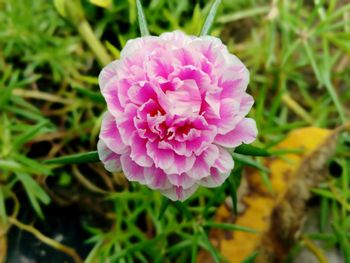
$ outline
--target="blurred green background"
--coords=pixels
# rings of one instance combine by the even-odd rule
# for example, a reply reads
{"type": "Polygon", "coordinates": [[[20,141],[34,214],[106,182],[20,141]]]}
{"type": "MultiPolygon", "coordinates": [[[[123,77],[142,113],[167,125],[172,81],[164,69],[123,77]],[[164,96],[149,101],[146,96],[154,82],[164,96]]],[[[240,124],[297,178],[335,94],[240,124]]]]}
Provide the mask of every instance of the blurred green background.
{"type": "MultiPolygon", "coordinates": [[[[74,165],[64,166],[43,164],[42,160],[64,155],[95,150],[102,114],[105,109],[105,103],[99,92],[97,77],[103,65],[117,58],[127,40],[139,36],[135,0],[113,0],[104,8],[86,0],[80,2],[76,0],[0,0],[0,224],[0,232],[7,233],[6,243],[0,242],[0,261],[7,254],[7,262],[22,262],[23,258],[32,259],[36,262],[64,262],[79,261],[79,257],[89,262],[194,262],[200,249],[208,250],[216,262],[222,260],[219,252],[208,241],[211,220],[217,208],[231,194],[227,187],[216,189],[200,189],[185,205],[173,204],[158,218],[163,203],[161,195],[137,184],[129,183],[119,174],[108,174],[101,164],[74,165]],[[21,222],[74,249],[81,256],[68,255],[44,244],[31,235],[20,231],[21,222]]],[[[211,34],[221,38],[228,48],[246,64],[251,74],[249,89],[256,101],[250,115],[258,122],[259,136],[256,146],[268,148],[283,140],[288,132],[299,127],[312,126],[333,128],[345,123],[350,114],[350,2],[341,0],[223,0],[211,34]]],[[[151,34],[156,35],[179,28],[189,34],[198,35],[210,7],[210,1],[168,0],[142,1],[151,34]]],[[[343,233],[348,233],[350,225],[348,202],[350,196],[348,191],[350,174],[349,147],[350,138],[344,134],[333,160],[339,172],[333,179],[343,202],[338,202],[326,186],[316,199],[323,212],[319,218],[321,226],[331,217],[343,233]]],[[[350,261],[349,237],[332,231],[325,233],[321,227],[314,239],[328,239],[323,249],[337,248],[350,261]]],[[[253,162],[260,166],[259,158],[253,162]]],[[[267,175],[264,181],[269,184],[267,175]]]]}

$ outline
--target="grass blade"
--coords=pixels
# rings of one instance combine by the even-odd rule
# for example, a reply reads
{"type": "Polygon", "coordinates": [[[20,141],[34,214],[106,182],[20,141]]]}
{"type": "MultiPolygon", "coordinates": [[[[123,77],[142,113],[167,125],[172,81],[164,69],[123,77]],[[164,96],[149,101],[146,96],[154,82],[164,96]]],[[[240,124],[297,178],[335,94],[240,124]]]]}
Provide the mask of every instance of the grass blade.
{"type": "Polygon", "coordinates": [[[347,263],[350,263],[350,244],[348,239],[346,235],[346,231],[342,230],[337,224],[333,223],[332,226],[334,232],[338,240],[342,250],[345,261],[343,262],[347,263]]]}
{"type": "Polygon", "coordinates": [[[5,224],[5,223],[7,219],[7,215],[6,211],[5,200],[3,188],[5,187],[1,186],[0,187],[0,220],[1,218],[0,223],[5,224]]]}
{"type": "Polygon", "coordinates": [[[193,238],[192,244],[191,257],[191,263],[195,263],[197,262],[198,246],[198,234],[194,234],[196,235],[193,238]]]}
{"type": "Polygon", "coordinates": [[[270,172],[269,169],[268,169],[262,165],[258,163],[249,157],[236,153],[232,153],[232,156],[235,161],[243,164],[249,166],[253,167],[261,171],[268,173],[270,172]]]}
{"type": "Polygon", "coordinates": [[[17,148],[30,140],[38,134],[39,134],[42,129],[42,128],[48,124],[48,121],[45,120],[31,128],[23,134],[18,137],[13,143],[13,149],[17,149],[17,148]]]}
{"type": "Polygon", "coordinates": [[[140,0],[136,0],[137,11],[138,15],[138,19],[139,25],[141,36],[146,36],[150,35],[147,24],[143,10],[142,4],[141,4],[140,0]]]}
{"type": "Polygon", "coordinates": [[[242,261],[242,263],[251,263],[255,262],[255,260],[257,257],[259,253],[257,250],[256,252],[254,252],[242,261]]]}
{"type": "Polygon", "coordinates": [[[212,245],[207,235],[204,230],[201,230],[201,236],[203,241],[203,245],[206,250],[210,253],[212,257],[214,262],[217,263],[221,262],[220,259],[217,249],[212,245]]]}
{"type": "Polygon", "coordinates": [[[104,98],[101,94],[100,92],[94,92],[85,88],[77,86],[73,86],[73,88],[77,90],[80,94],[88,98],[93,102],[104,104],[106,103],[105,99],[104,98]]]}
{"type": "Polygon", "coordinates": [[[316,77],[319,82],[325,86],[340,116],[342,121],[345,122],[346,118],[341,103],[337,94],[330,80],[330,78],[328,72],[321,72],[319,65],[316,60],[316,56],[311,47],[307,41],[303,42],[306,53],[306,54],[310,62],[316,77]]]}
{"type": "Polygon", "coordinates": [[[166,210],[169,206],[170,204],[170,200],[167,198],[163,197],[162,202],[160,209],[159,215],[158,218],[160,220],[162,219],[166,210]]]}
{"type": "Polygon", "coordinates": [[[75,154],[61,157],[56,158],[48,160],[45,160],[44,163],[49,164],[62,164],[66,165],[69,164],[73,164],[92,163],[101,161],[99,159],[98,152],[96,151],[91,151],[91,152],[75,154]]]}
{"type": "Polygon", "coordinates": [[[256,17],[259,15],[263,15],[268,13],[271,9],[271,7],[269,6],[263,6],[259,7],[256,7],[251,9],[245,10],[241,10],[232,14],[228,14],[221,16],[218,18],[218,22],[221,23],[227,23],[239,20],[244,19],[251,17],[256,17]]]}
{"type": "Polygon", "coordinates": [[[326,226],[328,222],[330,212],[329,211],[329,203],[327,198],[323,197],[321,199],[321,204],[320,221],[320,230],[321,232],[325,232],[326,226]]]}
{"type": "Polygon", "coordinates": [[[205,21],[201,31],[200,36],[204,36],[209,34],[210,28],[211,28],[215,18],[215,16],[217,12],[219,6],[221,2],[221,0],[215,0],[212,5],[208,15],[205,21]]]}
{"type": "Polygon", "coordinates": [[[237,191],[240,184],[242,172],[242,166],[237,164],[238,168],[233,169],[227,181],[228,187],[232,201],[233,207],[233,211],[236,215],[238,213],[237,206],[238,200],[237,195],[237,191]]]}
{"type": "Polygon", "coordinates": [[[192,216],[191,215],[191,214],[188,209],[186,205],[185,205],[181,202],[179,201],[175,201],[177,202],[173,202],[173,205],[180,211],[182,215],[184,215],[186,219],[190,220],[192,216]]]}
{"type": "Polygon", "coordinates": [[[234,152],[244,155],[255,156],[269,156],[271,155],[267,150],[260,148],[247,144],[242,144],[236,148],[234,152]]]}
{"type": "Polygon", "coordinates": [[[205,223],[204,222],[204,226],[214,228],[218,228],[231,231],[239,231],[251,233],[256,233],[258,232],[254,229],[247,227],[237,225],[233,224],[223,223],[218,223],[210,221],[209,221],[205,223]]]}
{"type": "Polygon", "coordinates": [[[43,213],[41,209],[39,201],[43,203],[43,204],[47,204],[50,202],[50,198],[46,193],[31,176],[25,173],[16,173],[17,177],[21,181],[24,188],[26,192],[32,206],[36,212],[39,216],[39,217],[43,219],[44,217],[43,213]]]}

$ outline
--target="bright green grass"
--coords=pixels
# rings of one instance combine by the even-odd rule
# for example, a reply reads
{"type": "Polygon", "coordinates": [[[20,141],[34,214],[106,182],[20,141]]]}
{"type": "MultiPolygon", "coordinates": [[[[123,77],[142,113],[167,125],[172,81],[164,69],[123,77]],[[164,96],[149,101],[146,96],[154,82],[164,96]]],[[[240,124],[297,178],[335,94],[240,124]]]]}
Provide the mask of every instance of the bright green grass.
{"type": "MultiPolygon", "coordinates": [[[[88,166],[93,176],[89,172],[81,173],[83,180],[71,166],[59,167],[55,165],[43,164],[42,160],[74,153],[96,151],[96,141],[105,104],[98,91],[97,76],[104,61],[110,57],[117,58],[120,50],[128,39],[139,36],[135,0],[116,0],[108,10],[101,9],[83,0],[83,11],[95,34],[102,42],[102,48],[107,50],[107,56],[99,57],[101,50],[90,50],[87,41],[97,41],[86,35],[86,29],[80,30],[77,21],[67,21],[60,16],[50,1],[40,0],[0,0],[0,218],[3,223],[15,211],[6,211],[4,202],[16,199],[17,189],[22,185],[33,208],[39,217],[45,219],[41,207],[50,203],[50,196],[43,190],[42,183],[49,176],[58,178],[56,187],[66,187],[83,182],[88,191],[96,193],[111,206],[111,228],[107,231],[91,225],[83,225],[92,237],[81,242],[90,242],[94,247],[85,262],[165,262],[194,262],[199,249],[208,250],[216,262],[221,261],[221,256],[208,241],[208,230],[213,227],[229,227],[213,224],[211,220],[216,207],[232,194],[229,188],[238,183],[231,180],[220,189],[201,189],[184,205],[177,203],[171,204],[160,218],[159,214],[165,204],[161,195],[137,184],[118,185],[112,177],[100,165],[88,166]],[[43,155],[33,155],[32,151],[39,148],[37,142],[47,141],[52,147],[43,155]],[[141,220],[153,230],[151,239],[140,226],[141,220]]],[[[226,0],[218,10],[217,22],[212,30],[212,35],[221,36],[232,52],[242,59],[252,73],[249,91],[255,97],[256,102],[250,116],[256,119],[260,133],[256,146],[269,147],[279,142],[290,130],[309,125],[332,128],[342,124],[349,118],[350,96],[350,4],[340,0],[320,1],[295,0],[273,1],[262,0],[236,1],[226,0]],[[291,99],[299,105],[298,110],[289,103],[291,99]]],[[[335,158],[342,168],[341,177],[330,179],[338,194],[333,193],[327,184],[315,192],[321,198],[320,232],[310,234],[310,238],[321,239],[327,236],[327,249],[339,246],[346,260],[350,263],[349,237],[345,234],[350,228],[348,200],[350,171],[349,152],[349,135],[341,138],[335,158]],[[329,221],[333,228],[326,230],[329,221]]],[[[145,5],[145,12],[150,32],[156,34],[175,29],[181,29],[190,34],[199,34],[210,5],[208,0],[195,4],[186,0],[152,0],[149,5],[145,5]]],[[[258,162],[252,164],[260,166],[258,162]]]]}

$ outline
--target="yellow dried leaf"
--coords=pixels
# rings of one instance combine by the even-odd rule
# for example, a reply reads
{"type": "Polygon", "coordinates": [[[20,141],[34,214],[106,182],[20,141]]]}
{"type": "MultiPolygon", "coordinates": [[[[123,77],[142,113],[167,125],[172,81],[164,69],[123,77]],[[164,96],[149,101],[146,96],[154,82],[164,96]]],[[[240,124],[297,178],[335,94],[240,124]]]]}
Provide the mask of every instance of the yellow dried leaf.
{"type": "MultiPolygon", "coordinates": [[[[327,171],[326,167],[327,161],[334,151],[336,138],[340,128],[335,131],[313,127],[292,131],[287,138],[276,146],[274,150],[303,148],[303,153],[296,154],[292,153],[286,154],[281,157],[272,157],[267,159],[265,164],[271,171],[270,177],[273,193],[268,190],[261,178],[259,172],[253,169],[247,169],[238,193],[241,210],[238,216],[234,216],[232,212],[226,205],[222,205],[218,210],[216,219],[222,222],[231,223],[259,230],[258,234],[236,231],[213,230],[211,237],[213,244],[217,246],[224,257],[233,263],[240,262],[256,251],[261,250],[256,262],[279,262],[285,256],[300,228],[305,207],[305,201],[310,197],[309,188],[317,185],[324,177],[327,171]]],[[[201,253],[198,262],[210,262],[206,256],[201,253]]]]}

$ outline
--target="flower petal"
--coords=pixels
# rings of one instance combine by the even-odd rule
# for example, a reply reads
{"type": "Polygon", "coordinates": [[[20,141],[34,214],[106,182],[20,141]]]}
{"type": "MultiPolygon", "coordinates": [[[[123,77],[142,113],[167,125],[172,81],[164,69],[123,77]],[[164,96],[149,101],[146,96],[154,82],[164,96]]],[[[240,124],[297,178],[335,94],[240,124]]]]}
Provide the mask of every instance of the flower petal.
{"type": "Polygon", "coordinates": [[[190,43],[193,38],[194,37],[189,36],[185,34],[181,31],[179,30],[175,30],[177,31],[170,32],[166,32],[160,35],[159,38],[165,40],[171,46],[181,47],[186,46],[190,43]]]}
{"type": "Polygon", "coordinates": [[[221,173],[231,172],[234,166],[234,162],[232,157],[230,153],[225,149],[221,147],[218,147],[219,151],[219,156],[216,160],[213,166],[214,167],[218,169],[221,173]]]}
{"type": "Polygon", "coordinates": [[[129,181],[137,181],[142,184],[146,184],[146,182],[144,174],[144,168],[140,166],[131,159],[128,154],[123,154],[120,159],[123,171],[126,177],[129,181]]]}
{"type": "Polygon", "coordinates": [[[192,155],[188,157],[175,154],[174,155],[174,163],[168,169],[164,169],[167,174],[180,174],[184,173],[188,171],[192,168],[194,164],[196,159],[195,156],[192,155]]]}
{"type": "Polygon", "coordinates": [[[220,118],[216,118],[214,114],[213,118],[209,118],[207,117],[209,123],[213,125],[216,125],[218,129],[218,133],[223,134],[224,134],[230,131],[234,128],[237,123],[235,116],[237,116],[239,112],[240,102],[236,100],[232,99],[225,99],[221,101],[220,112],[220,118]]]}
{"type": "Polygon", "coordinates": [[[148,141],[146,145],[147,153],[153,160],[155,165],[155,167],[160,168],[164,170],[168,169],[174,162],[174,152],[170,150],[164,149],[160,149],[156,143],[148,141]]]}
{"type": "Polygon", "coordinates": [[[98,77],[100,89],[103,91],[106,85],[109,81],[110,80],[117,75],[117,70],[120,66],[123,63],[119,60],[115,60],[107,65],[107,66],[103,68],[98,77]]]}
{"type": "Polygon", "coordinates": [[[101,140],[99,140],[97,146],[97,147],[99,158],[104,165],[105,169],[110,172],[117,172],[121,170],[121,168],[120,155],[110,150],[105,143],[101,140]]]}
{"type": "Polygon", "coordinates": [[[134,118],[136,115],[137,111],[137,107],[133,104],[128,104],[125,109],[124,113],[120,118],[116,119],[117,125],[120,135],[121,139],[125,145],[130,145],[131,143],[131,137],[130,135],[136,130],[134,122],[134,118]]]}
{"type": "Polygon", "coordinates": [[[211,168],[210,172],[210,176],[200,179],[202,180],[198,183],[202,186],[204,186],[210,188],[217,187],[221,185],[227,178],[230,174],[230,172],[222,173],[220,173],[218,169],[214,168],[211,168]]]}
{"type": "Polygon", "coordinates": [[[256,123],[253,119],[249,118],[244,118],[233,130],[223,135],[222,134],[218,134],[215,138],[214,142],[220,145],[225,147],[234,148],[242,144],[243,143],[247,144],[251,143],[256,139],[258,131],[257,130],[256,123]]]}
{"type": "Polygon", "coordinates": [[[101,92],[105,99],[107,104],[107,107],[110,113],[116,117],[120,116],[123,112],[123,108],[120,101],[120,92],[118,92],[118,86],[120,82],[116,76],[114,76],[104,85],[103,89],[101,85],[101,92]]]}
{"type": "Polygon", "coordinates": [[[167,177],[167,174],[164,173],[164,171],[158,168],[156,168],[153,166],[154,167],[144,168],[144,176],[146,181],[146,185],[152,189],[167,189],[171,187],[172,187],[167,177]]]}
{"type": "Polygon", "coordinates": [[[115,119],[109,112],[106,112],[103,117],[102,121],[100,134],[99,136],[102,141],[107,145],[109,149],[118,154],[122,154],[128,151],[128,146],[125,145],[122,141],[116,124],[115,119]]]}
{"type": "Polygon", "coordinates": [[[200,110],[201,106],[201,96],[197,85],[194,80],[184,80],[179,82],[179,87],[174,91],[166,91],[166,95],[168,99],[171,103],[171,107],[166,110],[173,115],[194,114],[192,113],[198,114],[200,110]]]}
{"type": "Polygon", "coordinates": [[[219,147],[219,156],[215,162],[215,164],[211,167],[209,176],[204,178],[200,180],[200,185],[208,187],[216,187],[222,184],[227,178],[230,174],[234,166],[234,162],[231,155],[226,150],[221,147],[219,147]]]}
{"type": "Polygon", "coordinates": [[[185,173],[181,173],[183,174],[173,174],[167,175],[167,177],[172,185],[179,187],[182,187],[183,189],[187,189],[193,186],[193,185],[198,181],[190,177],[185,173]]]}
{"type": "Polygon", "coordinates": [[[219,156],[219,150],[217,146],[212,144],[199,156],[197,156],[196,160],[191,170],[187,172],[188,175],[193,178],[198,180],[205,177],[209,176],[210,172],[210,168],[212,167],[219,156]]]}
{"type": "Polygon", "coordinates": [[[143,167],[149,167],[153,166],[153,162],[152,160],[147,154],[146,146],[147,140],[143,139],[139,137],[138,133],[134,132],[131,139],[131,143],[130,147],[131,151],[130,155],[131,159],[137,163],[139,165],[143,167]]]}
{"type": "Polygon", "coordinates": [[[196,184],[191,187],[187,189],[185,189],[180,186],[174,186],[170,188],[163,190],[160,191],[161,193],[173,201],[183,201],[187,199],[190,196],[197,190],[198,186],[197,184],[196,184]]]}

